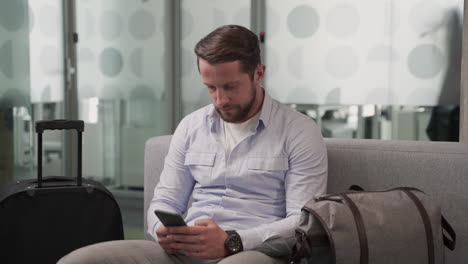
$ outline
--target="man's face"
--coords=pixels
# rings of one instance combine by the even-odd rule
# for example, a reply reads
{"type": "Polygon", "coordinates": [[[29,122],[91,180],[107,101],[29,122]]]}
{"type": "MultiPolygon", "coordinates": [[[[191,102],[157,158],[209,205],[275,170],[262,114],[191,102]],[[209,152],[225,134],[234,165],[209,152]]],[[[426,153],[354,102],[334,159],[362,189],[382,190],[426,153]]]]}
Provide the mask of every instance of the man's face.
{"type": "Polygon", "coordinates": [[[234,123],[240,123],[246,121],[252,116],[252,111],[258,100],[256,96],[257,88],[254,80],[251,79],[248,73],[241,72],[240,61],[229,62],[212,65],[202,59],[199,59],[199,65],[200,73],[204,83],[207,87],[216,110],[224,121],[234,123]]]}

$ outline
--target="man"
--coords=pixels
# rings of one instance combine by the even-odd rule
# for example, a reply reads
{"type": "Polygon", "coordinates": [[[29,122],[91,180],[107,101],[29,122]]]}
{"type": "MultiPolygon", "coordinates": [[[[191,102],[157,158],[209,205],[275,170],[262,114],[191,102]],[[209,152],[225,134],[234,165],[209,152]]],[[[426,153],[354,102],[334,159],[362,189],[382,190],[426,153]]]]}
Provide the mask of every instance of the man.
{"type": "Polygon", "coordinates": [[[115,242],[106,244],[108,251],[119,252],[118,248],[129,247],[130,243],[134,243],[133,255],[142,254],[155,263],[285,263],[294,241],[294,231],[300,216],[301,207],[313,196],[325,193],[327,180],[327,162],[325,145],[319,130],[311,119],[272,99],[261,86],[266,66],[260,63],[260,51],[257,36],[247,29],[240,26],[230,25],[218,28],[201,40],[195,47],[199,71],[213,103],[194,112],[183,119],[174,133],[161,176],[148,212],[148,231],[158,243],[144,242],[115,242]],[[194,199],[185,219],[188,225],[181,227],[165,227],[153,213],[155,209],[185,214],[191,194],[194,199]]]}

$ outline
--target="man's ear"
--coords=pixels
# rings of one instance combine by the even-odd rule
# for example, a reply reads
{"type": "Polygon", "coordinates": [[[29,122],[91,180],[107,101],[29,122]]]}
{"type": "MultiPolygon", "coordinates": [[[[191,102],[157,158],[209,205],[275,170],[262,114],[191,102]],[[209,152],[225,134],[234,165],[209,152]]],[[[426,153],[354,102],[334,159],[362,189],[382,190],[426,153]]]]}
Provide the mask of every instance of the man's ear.
{"type": "Polygon", "coordinates": [[[263,64],[258,64],[255,71],[255,82],[259,84],[263,79],[264,77],[266,66],[263,64]]]}

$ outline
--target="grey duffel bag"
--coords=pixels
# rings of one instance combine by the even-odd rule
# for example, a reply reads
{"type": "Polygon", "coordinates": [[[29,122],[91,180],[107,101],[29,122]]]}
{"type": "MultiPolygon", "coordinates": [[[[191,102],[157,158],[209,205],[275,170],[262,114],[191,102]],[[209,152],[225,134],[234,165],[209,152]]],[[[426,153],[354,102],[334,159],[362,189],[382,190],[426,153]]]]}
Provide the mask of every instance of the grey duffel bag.
{"type": "Polygon", "coordinates": [[[414,188],[403,187],[380,191],[364,191],[358,186],[351,186],[352,191],[342,193],[319,196],[307,202],[303,208],[299,226],[296,230],[296,241],[290,263],[307,263],[322,264],[326,263],[347,264],[361,264],[374,263],[378,264],[395,263],[427,264],[444,263],[444,245],[452,250],[455,248],[456,236],[455,232],[442,215],[439,206],[421,191],[414,188]],[[449,235],[450,239],[444,234],[443,229],[449,235]]]}

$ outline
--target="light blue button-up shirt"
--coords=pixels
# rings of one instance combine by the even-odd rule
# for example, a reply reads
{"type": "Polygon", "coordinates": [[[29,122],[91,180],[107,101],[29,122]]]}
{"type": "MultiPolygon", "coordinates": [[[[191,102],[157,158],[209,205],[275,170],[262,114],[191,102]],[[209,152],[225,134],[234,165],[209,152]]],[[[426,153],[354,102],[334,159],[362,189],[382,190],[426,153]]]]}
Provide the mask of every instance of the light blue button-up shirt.
{"type": "Polygon", "coordinates": [[[224,130],[220,117],[212,104],[204,107],[185,117],[180,123],[173,135],[163,170],[148,212],[148,232],[156,239],[155,231],[161,225],[153,212],[157,209],[185,214],[191,194],[194,202],[187,212],[186,221],[190,226],[199,218],[213,218],[223,230],[236,230],[242,238],[244,250],[259,250],[271,255],[282,255],[288,253],[294,241],[294,232],[300,216],[302,206],[315,195],[325,194],[327,181],[327,161],[326,148],[319,129],[310,118],[273,99],[265,92],[259,121],[252,131],[234,147],[228,157],[223,142],[224,130]]]}

